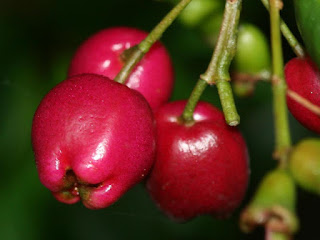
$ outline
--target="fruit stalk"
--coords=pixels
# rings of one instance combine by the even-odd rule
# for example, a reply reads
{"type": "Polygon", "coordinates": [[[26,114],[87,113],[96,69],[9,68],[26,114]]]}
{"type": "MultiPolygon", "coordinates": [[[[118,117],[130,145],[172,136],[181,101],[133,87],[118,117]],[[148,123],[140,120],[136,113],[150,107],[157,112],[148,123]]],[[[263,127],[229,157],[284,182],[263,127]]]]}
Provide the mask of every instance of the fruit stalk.
{"type": "Polygon", "coordinates": [[[279,159],[281,167],[286,167],[287,163],[288,152],[290,148],[291,144],[291,139],[290,135],[288,118],[286,100],[286,84],[284,79],[283,64],[282,47],[281,42],[279,4],[279,0],[270,0],[270,12],[271,34],[272,58],[272,80],[273,102],[274,113],[276,146],[275,144],[275,158],[279,159]]]}
{"type": "Polygon", "coordinates": [[[300,104],[307,109],[313,113],[319,116],[320,116],[320,107],[312,103],[312,102],[305,98],[300,95],[294,91],[293,91],[289,89],[287,91],[287,95],[295,101],[300,104]]]}
{"type": "Polygon", "coordinates": [[[230,64],[235,54],[236,48],[236,43],[237,31],[239,20],[242,3],[242,0],[227,0],[226,3],[223,20],[215,49],[211,60],[205,73],[201,75],[199,80],[189,99],[185,109],[181,117],[186,121],[191,121],[193,118],[193,112],[199,98],[207,84],[216,84],[217,86],[220,99],[226,121],[228,125],[235,126],[239,124],[240,118],[237,112],[232,93],[231,87],[229,82],[230,80],[229,70],[230,64]]]}
{"type": "MultiPolygon", "coordinates": [[[[302,46],[291,31],[287,25],[284,21],[284,20],[280,18],[280,29],[283,35],[284,36],[294,52],[298,57],[303,58],[305,55],[304,50],[302,46]]],[[[269,0],[261,0],[261,1],[267,10],[270,11],[269,0]]]]}
{"type": "Polygon", "coordinates": [[[130,49],[128,49],[129,53],[129,58],[125,61],[127,62],[115,78],[115,81],[124,84],[133,69],[137,64],[149,50],[154,43],[159,39],[160,39],[165,30],[168,28],[181,12],[192,0],[181,0],[155,27],[145,39],[141,41],[138,45],[130,49]]]}

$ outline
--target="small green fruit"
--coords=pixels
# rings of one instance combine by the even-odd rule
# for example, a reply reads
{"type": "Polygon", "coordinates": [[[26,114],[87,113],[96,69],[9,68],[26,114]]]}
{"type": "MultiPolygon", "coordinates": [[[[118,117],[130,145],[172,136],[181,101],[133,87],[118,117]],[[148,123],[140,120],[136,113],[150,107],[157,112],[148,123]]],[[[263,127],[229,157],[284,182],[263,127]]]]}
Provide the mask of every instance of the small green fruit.
{"type": "Polygon", "coordinates": [[[241,73],[245,73],[254,75],[262,73],[270,70],[270,64],[271,60],[269,46],[268,42],[263,32],[259,28],[254,25],[250,24],[242,24],[239,29],[238,35],[237,46],[237,50],[236,54],[234,58],[233,65],[235,71],[241,73]]]}
{"type": "Polygon", "coordinates": [[[263,179],[258,189],[250,203],[241,214],[240,223],[241,229],[245,232],[250,232],[258,225],[263,225],[267,235],[273,235],[275,234],[283,239],[288,239],[292,234],[296,232],[299,226],[298,219],[295,214],[296,192],[294,181],[288,172],[282,169],[275,169],[267,174],[263,179]]]}
{"type": "Polygon", "coordinates": [[[313,193],[320,194],[320,139],[306,139],[297,144],[294,148],[290,156],[289,163],[290,170],[294,178],[299,185],[304,189],[313,193]]]}
{"type": "MultiPolygon", "coordinates": [[[[206,22],[207,18],[214,14],[216,13],[214,12],[222,12],[224,4],[224,1],[218,0],[192,0],[188,5],[181,13],[179,16],[179,20],[185,25],[188,27],[195,27],[199,26],[203,23],[206,22]]],[[[176,4],[181,0],[171,0],[172,3],[176,4]]]]}

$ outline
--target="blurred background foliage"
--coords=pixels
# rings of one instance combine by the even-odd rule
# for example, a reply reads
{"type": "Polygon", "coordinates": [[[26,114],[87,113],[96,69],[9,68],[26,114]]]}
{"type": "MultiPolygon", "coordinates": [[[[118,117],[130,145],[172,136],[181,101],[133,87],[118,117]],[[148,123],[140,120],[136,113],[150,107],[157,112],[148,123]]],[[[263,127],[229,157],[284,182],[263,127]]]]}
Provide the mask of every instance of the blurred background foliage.
{"type": "MultiPolygon", "coordinates": [[[[250,235],[245,235],[240,232],[238,226],[239,209],[229,220],[217,220],[205,215],[184,224],[175,223],[166,218],[151,201],[142,184],[135,187],[126,194],[116,203],[107,209],[96,211],[88,210],[80,204],[70,206],[57,202],[46,188],[41,185],[38,179],[31,146],[30,137],[32,117],[42,97],[55,85],[65,78],[69,60],[79,44],[92,34],[101,29],[113,26],[126,25],[150,31],[172,6],[165,1],[139,0],[93,0],[89,1],[71,0],[28,0],[1,0],[0,5],[0,100],[1,107],[0,128],[0,185],[1,189],[0,198],[0,240],[77,239],[141,239],[263,239],[263,233],[261,229],[250,235]]],[[[273,128],[271,94],[271,89],[269,83],[259,83],[253,97],[245,99],[236,99],[241,118],[241,129],[247,141],[251,158],[251,179],[247,196],[243,204],[247,203],[262,176],[276,164],[272,159],[273,141],[273,128]]],[[[187,98],[200,73],[204,72],[210,59],[212,50],[203,40],[196,30],[188,28],[176,21],[163,36],[162,41],[167,47],[172,57],[175,69],[176,79],[173,100],[187,98]]],[[[317,217],[320,212],[319,198],[300,190],[298,198],[298,213],[301,219],[301,230],[296,239],[319,239],[317,217]]],[[[255,23],[269,36],[268,14],[259,1],[244,0],[242,21],[255,23]]],[[[314,136],[290,116],[291,129],[294,143],[307,136],[314,136]]],[[[285,7],[281,14],[298,36],[291,1],[284,1],[285,7]]],[[[220,107],[215,87],[209,87],[202,98],[220,107]]],[[[295,56],[284,41],[285,61],[295,56]]]]}

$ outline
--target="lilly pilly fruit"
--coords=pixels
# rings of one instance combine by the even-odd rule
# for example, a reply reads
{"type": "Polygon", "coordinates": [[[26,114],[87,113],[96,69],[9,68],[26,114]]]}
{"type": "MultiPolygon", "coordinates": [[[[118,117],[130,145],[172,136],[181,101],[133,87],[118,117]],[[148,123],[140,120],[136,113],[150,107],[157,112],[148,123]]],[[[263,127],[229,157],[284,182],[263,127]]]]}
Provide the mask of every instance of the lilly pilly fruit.
{"type": "Polygon", "coordinates": [[[242,24],[239,29],[237,43],[237,51],[233,61],[233,72],[232,77],[234,90],[235,94],[240,97],[244,97],[252,95],[255,89],[256,82],[262,79],[269,78],[270,76],[271,57],[268,42],[264,34],[259,28],[252,24],[242,24]]]}
{"type": "Polygon", "coordinates": [[[320,195],[320,139],[306,139],[298,143],[293,149],[290,156],[289,163],[290,170],[294,178],[299,185],[304,189],[316,194],[320,195]]]}
{"type": "Polygon", "coordinates": [[[35,114],[32,129],[32,141],[39,177],[44,186],[48,188],[59,201],[66,203],[75,203],[81,199],[86,207],[94,209],[107,207],[121,197],[128,189],[141,180],[150,168],[153,162],[155,148],[154,123],[152,112],[148,104],[140,93],[105,77],[92,74],[83,74],[65,80],[50,91],[41,102],[35,114]]]}
{"type": "Polygon", "coordinates": [[[226,125],[223,114],[210,104],[203,102],[198,103],[194,113],[194,122],[185,123],[179,117],[183,111],[187,101],[179,101],[165,104],[155,115],[157,126],[157,151],[155,164],[147,181],[147,188],[151,196],[158,206],[170,217],[179,221],[189,220],[199,215],[208,214],[218,217],[227,217],[239,205],[246,191],[249,175],[248,156],[245,142],[240,133],[236,128],[226,125]]]}
{"type": "MultiPolygon", "coordinates": [[[[68,75],[71,76],[84,73],[93,73],[103,75],[108,77],[113,80],[124,65],[126,61],[124,51],[140,43],[147,35],[147,33],[137,29],[126,27],[115,27],[100,31],[89,38],[80,46],[74,55],[70,65],[68,75]]],[[[125,84],[129,87],[138,91],[146,98],[152,109],[156,109],[163,104],[168,101],[172,91],[174,79],[173,68],[171,60],[164,46],[159,41],[154,45],[132,71],[125,84]]]]}
{"type": "MultiPolygon", "coordinates": [[[[179,20],[185,25],[189,27],[200,27],[207,22],[210,17],[222,12],[223,12],[224,2],[225,1],[217,0],[192,0],[184,10],[183,10],[179,16],[179,20]]],[[[172,3],[176,4],[180,1],[178,0],[170,0],[172,3]]]]}
{"type": "Polygon", "coordinates": [[[266,71],[270,71],[271,61],[270,51],[269,47],[268,42],[263,32],[257,27],[255,25],[246,23],[247,24],[242,24],[239,28],[237,43],[237,51],[233,61],[233,66],[235,71],[248,74],[258,74],[262,73],[266,71]]]}
{"type": "MultiPolygon", "coordinates": [[[[311,103],[315,105],[320,107],[320,73],[317,67],[310,58],[294,58],[287,63],[285,67],[285,77],[287,84],[289,90],[293,91],[301,96],[311,103]]],[[[309,129],[319,134],[320,134],[320,116],[312,112],[308,109],[287,95],[287,101],[288,107],[293,116],[304,126],[309,129]]]]}

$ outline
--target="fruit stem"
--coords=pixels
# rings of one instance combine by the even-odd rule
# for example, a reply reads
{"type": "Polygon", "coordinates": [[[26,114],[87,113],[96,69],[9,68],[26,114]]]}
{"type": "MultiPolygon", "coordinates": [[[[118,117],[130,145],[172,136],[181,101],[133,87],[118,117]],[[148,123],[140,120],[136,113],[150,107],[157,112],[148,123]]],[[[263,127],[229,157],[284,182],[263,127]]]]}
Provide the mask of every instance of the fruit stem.
{"type": "MultiPolygon", "coordinates": [[[[294,52],[298,57],[302,58],[306,55],[302,46],[291,31],[287,25],[281,17],[280,19],[280,28],[283,35],[284,36],[294,52]]],[[[261,0],[261,1],[267,10],[270,11],[269,6],[269,1],[267,0],[261,0]]]]}
{"type": "Polygon", "coordinates": [[[182,0],[155,26],[155,27],[149,34],[145,39],[140,42],[130,55],[126,62],[126,63],[115,78],[114,81],[124,84],[133,69],[139,62],[157,40],[161,38],[162,35],[165,31],[172,23],[182,11],[192,0],[182,0]]]}
{"type": "Polygon", "coordinates": [[[198,102],[201,96],[207,85],[207,83],[205,80],[201,79],[199,79],[196,84],[189,98],[182,115],[181,114],[181,118],[185,121],[183,122],[191,122],[194,120],[193,117],[193,113],[198,102]]]}
{"type": "Polygon", "coordinates": [[[291,140],[289,128],[287,105],[286,104],[286,84],[284,78],[283,65],[282,46],[281,42],[280,21],[280,13],[279,15],[280,7],[280,0],[270,0],[270,13],[271,35],[272,57],[272,81],[273,101],[275,128],[275,151],[274,158],[279,159],[280,167],[287,167],[287,162],[288,154],[291,144],[291,140]]]}
{"type": "Polygon", "coordinates": [[[292,99],[310,111],[315,114],[319,116],[320,118],[320,107],[314,104],[307,99],[303,97],[294,91],[287,89],[287,95],[292,99]]]}
{"type": "Polygon", "coordinates": [[[236,42],[240,13],[242,4],[242,0],[227,0],[226,3],[223,19],[215,49],[211,60],[205,73],[200,75],[200,79],[193,90],[183,113],[182,118],[186,121],[193,121],[193,113],[197,103],[203,91],[207,84],[216,84],[225,118],[228,125],[235,126],[239,124],[240,118],[237,112],[231,88],[230,82],[229,68],[236,51],[236,42]]]}

